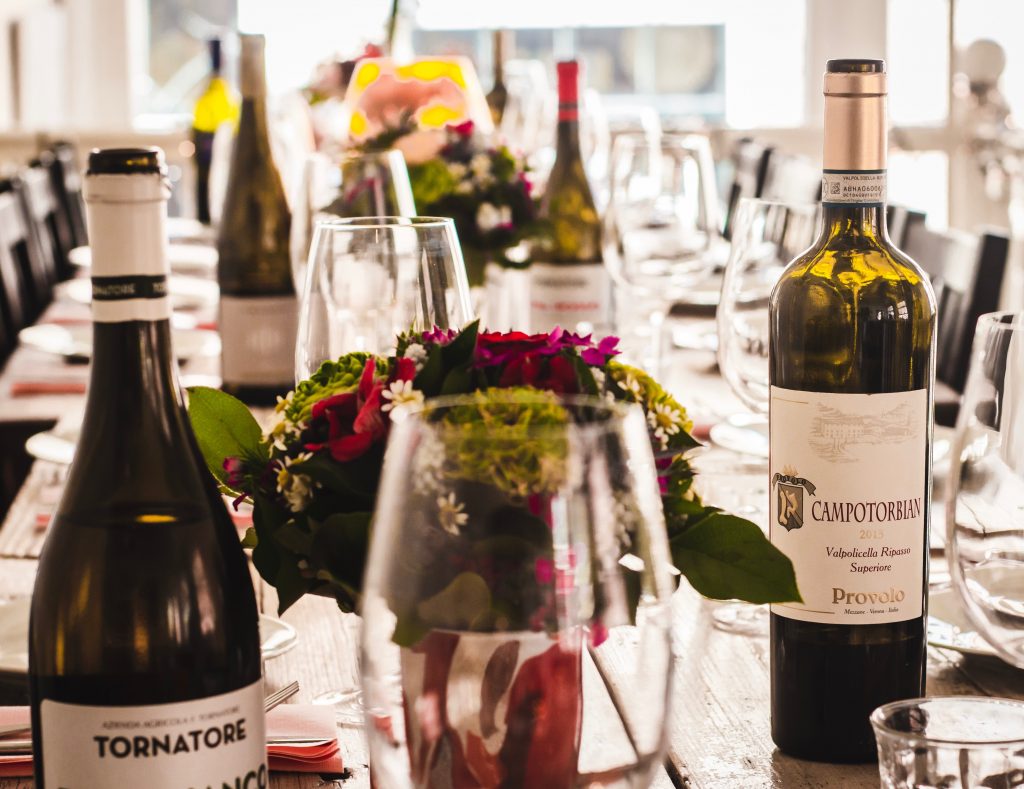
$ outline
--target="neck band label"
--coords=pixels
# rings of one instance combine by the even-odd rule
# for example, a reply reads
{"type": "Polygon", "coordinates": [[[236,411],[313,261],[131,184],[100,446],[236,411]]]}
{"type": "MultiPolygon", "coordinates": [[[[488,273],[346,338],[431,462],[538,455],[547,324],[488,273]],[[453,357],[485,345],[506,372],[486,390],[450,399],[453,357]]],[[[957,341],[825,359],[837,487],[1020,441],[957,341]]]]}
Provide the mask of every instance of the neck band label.
{"type": "Polygon", "coordinates": [[[92,312],[94,320],[98,322],[118,322],[136,320],[161,320],[169,318],[171,311],[167,291],[167,277],[163,275],[126,275],[122,276],[104,276],[92,277],[92,312]]]}
{"type": "Polygon", "coordinates": [[[858,206],[876,206],[885,203],[887,198],[887,176],[885,170],[827,170],[823,170],[821,199],[823,204],[834,204],[858,206]]]}

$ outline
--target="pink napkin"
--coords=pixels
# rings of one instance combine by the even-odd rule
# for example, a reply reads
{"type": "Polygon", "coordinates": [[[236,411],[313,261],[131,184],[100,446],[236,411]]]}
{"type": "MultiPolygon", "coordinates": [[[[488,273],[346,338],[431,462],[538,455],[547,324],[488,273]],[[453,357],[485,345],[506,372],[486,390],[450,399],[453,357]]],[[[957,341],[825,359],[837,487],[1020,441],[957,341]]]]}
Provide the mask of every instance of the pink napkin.
{"type": "MultiPolygon", "coordinates": [[[[284,737],[302,737],[311,739],[324,740],[325,744],[313,745],[274,745],[267,748],[269,768],[273,771],[328,773],[342,773],[344,768],[338,745],[332,708],[328,706],[283,704],[267,713],[267,738],[284,737]]],[[[32,756],[27,754],[0,754],[0,777],[27,777],[33,774],[32,756]]],[[[30,712],[27,706],[0,707],[0,726],[30,724],[30,712]]],[[[20,734],[18,739],[26,738],[20,734]]]]}
{"type": "Polygon", "coordinates": [[[16,397],[42,395],[84,394],[86,390],[86,382],[73,380],[55,380],[51,381],[39,380],[24,380],[12,382],[10,389],[10,397],[16,397]]]}

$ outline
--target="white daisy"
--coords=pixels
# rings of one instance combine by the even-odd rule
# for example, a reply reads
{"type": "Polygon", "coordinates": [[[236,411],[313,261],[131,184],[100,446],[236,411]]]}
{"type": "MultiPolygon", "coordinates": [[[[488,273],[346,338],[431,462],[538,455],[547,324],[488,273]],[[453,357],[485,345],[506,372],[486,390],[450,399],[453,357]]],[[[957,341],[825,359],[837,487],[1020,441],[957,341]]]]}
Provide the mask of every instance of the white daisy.
{"type": "Polygon", "coordinates": [[[638,401],[642,398],[643,391],[639,381],[632,373],[627,373],[624,379],[617,382],[620,389],[628,393],[633,395],[634,399],[638,401]]]}
{"type": "Polygon", "coordinates": [[[404,354],[405,358],[409,358],[415,363],[416,371],[421,371],[427,357],[427,352],[423,345],[417,343],[413,343],[407,346],[404,354]]]}
{"type": "Polygon", "coordinates": [[[461,502],[457,501],[454,492],[450,492],[445,496],[439,496],[436,501],[438,509],[438,519],[441,526],[445,531],[453,535],[458,535],[461,529],[468,521],[468,514],[464,513],[465,505],[461,502]]]}
{"type": "Polygon", "coordinates": [[[490,179],[491,162],[489,157],[483,153],[479,153],[474,155],[470,162],[469,167],[474,177],[477,181],[484,182],[490,179]]]}
{"type": "Polygon", "coordinates": [[[457,162],[452,162],[448,167],[450,175],[457,181],[461,181],[466,176],[467,168],[464,164],[457,162]]]}
{"type": "Polygon", "coordinates": [[[405,406],[422,404],[424,400],[424,395],[422,391],[414,389],[413,381],[404,381],[396,380],[390,384],[390,387],[382,392],[383,398],[388,401],[381,408],[382,412],[396,411],[405,406]]]}
{"type": "Polygon", "coordinates": [[[681,431],[683,423],[683,415],[667,403],[656,403],[648,410],[647,419],[649,425],[663,448],[667,447],[670,437],[676,435],[681,431]]]}
{"type": "Polygon", "coordinates": [[[596,368],[591,368],[591,373],[594,378],[596,384],[599,392],[604,391],[606,380],[606,376],[603,370],[596,368]]]}

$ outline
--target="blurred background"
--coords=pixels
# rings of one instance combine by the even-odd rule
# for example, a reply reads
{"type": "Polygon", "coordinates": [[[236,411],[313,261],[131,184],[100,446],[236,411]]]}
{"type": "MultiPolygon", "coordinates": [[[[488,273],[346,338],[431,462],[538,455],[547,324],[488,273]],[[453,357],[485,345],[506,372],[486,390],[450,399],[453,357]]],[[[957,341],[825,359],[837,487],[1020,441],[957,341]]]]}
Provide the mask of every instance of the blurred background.
{"type": "MultiPolygon", "coordinates": [[[[193,214],[190,128],[194,103],[209,80],[208,38],[222,37],[228,81],[237,80],[237,31],[265,33],[271,107],[278,122],[309,111],[313,126],[337,123],[316,84],[330,78],[330,66],[355,59],[369,45],[385,46],[391,13],[397,11],[390,55],[463,54],[473,59],[485,92],[491,80],[495,29],[507,30],[506,72],[514,79],[541,64],[554,102],[553,62],[575,55],[585,63],[588,95],[609,134],[650,123],[652,111],[664,129],[697,129],[709,135],[723,186],[732,180],[730,153],[738,139],[753,138],[790,156],[806,158],[812,184],[820,161],[821,75],[826,58],[841,56],[884,57],[889,63],[893,153],[890,159],[890,201],[925,212],[929,227],[975,229],[981,224],[1010,228],[1018,147],[1013,118],[1024,113],[1024,50],[1011,44],[1024,28],[1024,5],[1016,0],[860,0],[854,4],[823,0],[719,0],[714,3],[633,0],[629,3],[529,0],[508,4],[454,0],[360,0],[291,0],[286,4],[263,0],[5,0],[0,9],[7,32],[0,40],[0,161],[22,162],[54,139],[68,139],[80,148],[130,142],[158,143],[169,153],[176,190],[172,213],[193,214]]],[[[543,171],[543,151],[532,164],[543,171]]]]}

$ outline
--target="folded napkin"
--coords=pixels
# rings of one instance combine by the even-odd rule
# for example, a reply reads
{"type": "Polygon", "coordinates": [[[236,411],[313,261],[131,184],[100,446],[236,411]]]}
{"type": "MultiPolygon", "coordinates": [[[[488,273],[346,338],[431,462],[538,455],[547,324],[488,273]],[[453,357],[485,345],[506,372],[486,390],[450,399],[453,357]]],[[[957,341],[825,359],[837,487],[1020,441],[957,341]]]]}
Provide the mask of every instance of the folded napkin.
{"type": "MultiPolygon", "coordinates": [[[[267,745],[268,763],[271,771],[303,772],[334,774],[343,772],[343,764],[336,736],[337,732],[332,709],[328,706],[283,704],[267,713],[267,739],[300,737],[315,740],[323,740],[325,744],[309,745],[267,745]]],[[[27,754],[0,754],[0,777],[31,777],[33,768],[32,756],[27,754]]],[[[30,723],[30,712],[27,706],[0,707],[0,727],[30,723]]]]}
{"type": "Polygon", "coordinates": [[[23,380],[12,382],[10,389],[10,397],[16,397],[42,395],[84,394],[86,390],[86,382],[82,380],[23,380]]]}

